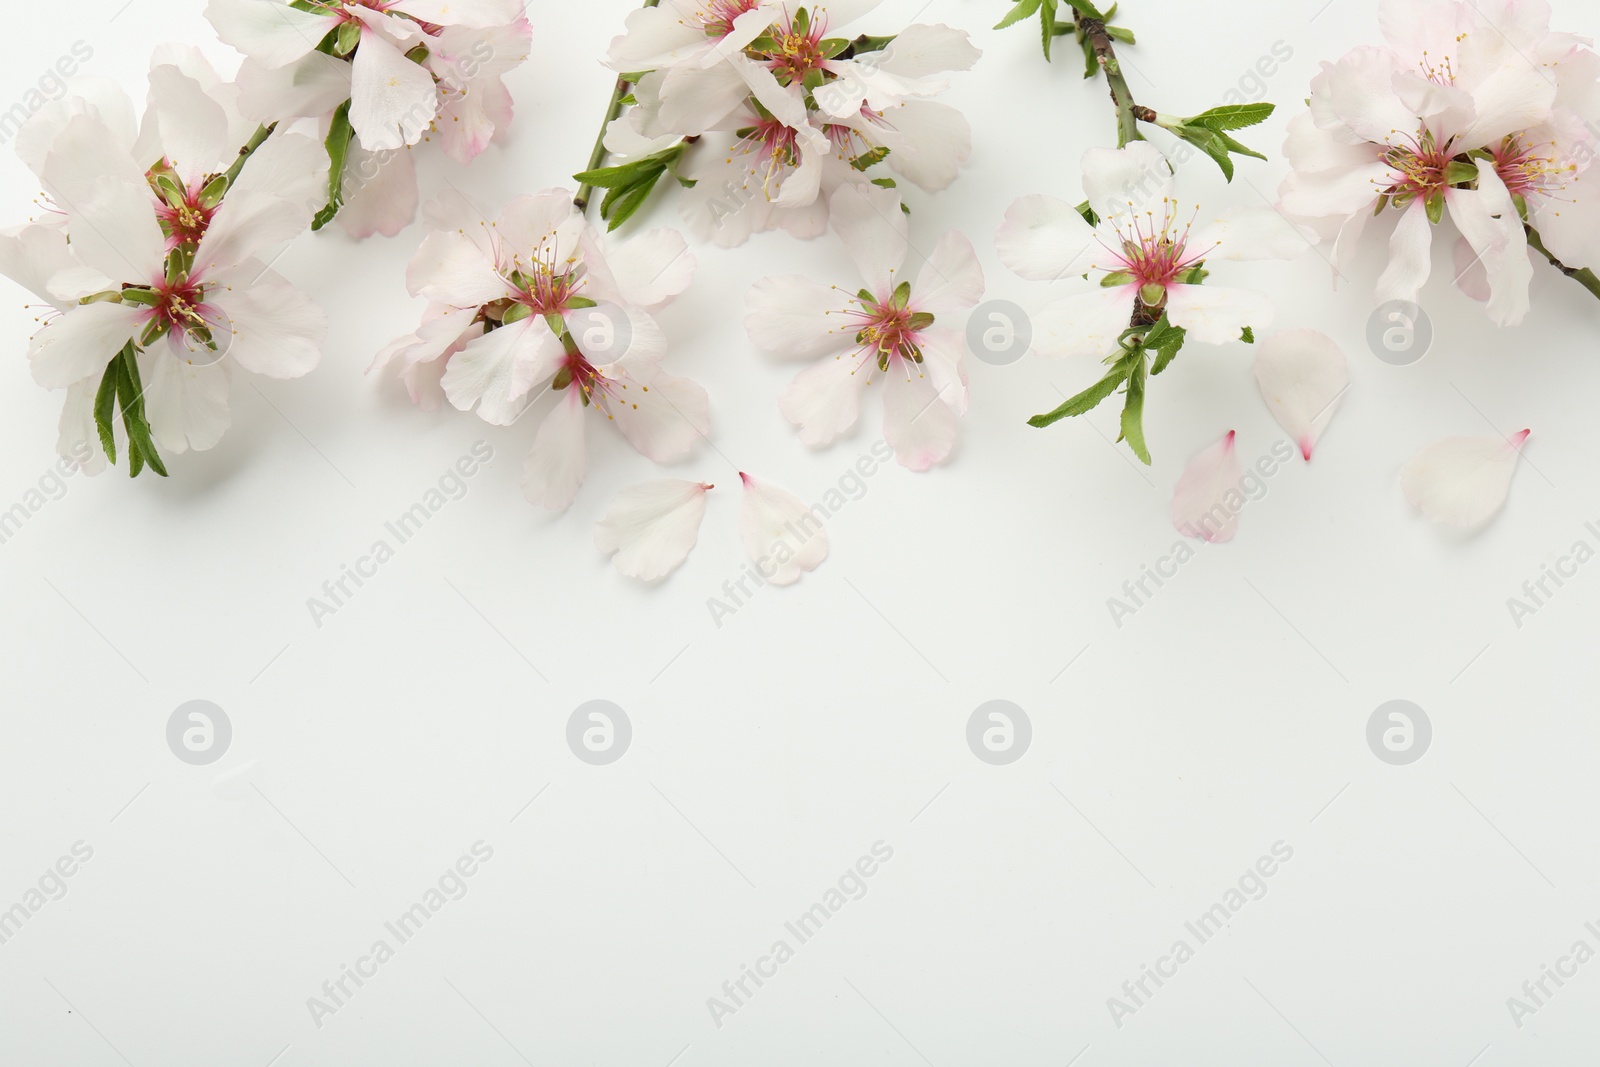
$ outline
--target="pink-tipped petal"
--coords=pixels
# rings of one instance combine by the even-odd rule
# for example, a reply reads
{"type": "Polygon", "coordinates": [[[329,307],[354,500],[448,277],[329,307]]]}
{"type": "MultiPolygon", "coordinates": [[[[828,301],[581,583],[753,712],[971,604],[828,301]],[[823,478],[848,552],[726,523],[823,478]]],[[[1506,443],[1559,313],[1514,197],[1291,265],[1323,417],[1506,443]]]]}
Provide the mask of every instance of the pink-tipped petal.
{"type": "Polygon", "coordinates": [[[1189,463],[1174,489],[1171,511],[1173,525],[1182,535],[1216,543],[1232,540],[1237,530],[1239,514],[1245,501],[1241,487],[1243,472],[1237,456],[1234,431],[1230,430],[1222,440],[1199,453],[1189,463]]]}
{"type": "Polygon", "coordinates": [[[706,507],[706,492],[713,487],[708,484],[669,478],[628,487],[616,494],[605,517],[594,528],[595,547],[604,555],[611,555],[618,573],[649,583],[664,577],[682,564],[696,543],[706,507]]]}
{"type": "Polygon", "coordinates": [[[821,517],[796,496],[783,488],[760,481],[741,471],[744,490],[740,521],[740,533],[744,548],[765,580],[776,585],[790,585],[821,564],[829,553],[829,540],[821,517]]]}
{"type": "Polygon", "coordinates": [[[1325,431],[1349,385],[1348,367],[1343,352],[1331,338],[1315,330],[1299,329],[1276,333],[1259,344],[1254,370],[1262,397],[1283,429],[1290,434],[1305,460],[1309,461],[1315,444],[1325,431]]]}
{"type": "Polygon", "coordinates": [[[1408,500],[1430,520],[1468,530],[1481,529],[1505,504],[1522,446],[1531,432],[1526,429],[1510,437],[1446,438],[1424,448],[1402,470],[1401,483],[1408,500]]]}

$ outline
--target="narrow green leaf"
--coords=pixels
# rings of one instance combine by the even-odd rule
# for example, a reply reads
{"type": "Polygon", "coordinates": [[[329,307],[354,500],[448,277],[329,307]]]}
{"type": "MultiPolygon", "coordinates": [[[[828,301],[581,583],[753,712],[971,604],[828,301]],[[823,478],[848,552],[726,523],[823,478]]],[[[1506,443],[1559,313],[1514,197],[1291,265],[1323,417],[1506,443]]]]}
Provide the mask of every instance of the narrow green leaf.
{"type": "Polygon", "coordinates": [[[664,169],[648,181],[639,183],[626,190],[612,190],[607,196],[602,206],[602,217],[608,221],[608,231],[617,229],[642,207],[647,200],[664,169]]]}
{"type": "Polygon", "coordinates": [[[1057,0],[1043,0],[1040,10],[1042,47],[1045,59],[1049,61],[1051,57],[1051,47],[1055,35],[1056,23],[1056,6],[1057,0]]]}
{"type": "Polygon", "coordinates": [[[993,28],[997,30],[1006,28],[1029,17],[1039,10],[1042,0],[1018,0],[1016,6],[993,28]]]}
{"type": "Polygon", "coordinates": [[[117,360],[120,359],[120,353],[107,367],[96,395],[94,406],[94,416],[101,443],[110,463],[116,464],[116,446],[114,428],[118,374],[117,360]]]}
{"type": "Polygon", "coordinates": [[[347,100],[335,111],[326,140],[326,146],[330,162],[328,184],[328,203],[313,219],[312,230],[319,230],[333,220],[343,205],[343,179],[349,148],[354,135],[349,120],[351,101],[347,100]]]}
{"type": "Polygon", "coordinates": [[[1148,466],[1152,462],[1145,439],[1143,424],[1143,416],[1145,392],[1146,367],[1142,353],[1129,376],[1125,402],[1121,423],[1122,435],[1136,455],[1148,466]]]}
{"type": "Polygon", "coordinates": [[[1071,398],[1049,413],[1035,416],[1028,420],[1029,425],[1039,428],[1046,427],[1065,418],[1078,416],[1089,412],[1114,393],[1121,384],[1126,381],[1136,358],[1142,365],[1142,355],[1126,357],[1120,360],[1097,382],[1071,398]]]}

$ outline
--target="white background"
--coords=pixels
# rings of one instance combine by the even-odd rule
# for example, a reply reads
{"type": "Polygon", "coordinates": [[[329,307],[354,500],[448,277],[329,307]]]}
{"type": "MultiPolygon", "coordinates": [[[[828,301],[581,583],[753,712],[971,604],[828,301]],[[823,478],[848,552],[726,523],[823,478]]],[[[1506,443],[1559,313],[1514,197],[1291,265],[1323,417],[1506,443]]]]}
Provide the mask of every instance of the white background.
{"type": "MultiPolygon", "coordinates": [[[[1,548],[0,910],[81,840],[94,856],[0,953],[0,1064],[11,1065],[780,1065],[1584,1064],[1600,1037],[1600,961],[1586,967],[1518,1030],[1505,1002],[1600,920],[1593,643],[1600,565],[1585,568],[1519,630],[1505,602],[1600,519],[1593,439],[1598,307],[1579,287],[1541,268],[1530,325],[1497,331],[1440,276],[1425,295],[1439,338],[1419,365],[1382,365],[1363,342],[1379,248],[1338,294],[1318,253],[1289,265],[1219,266],[1216,281],[1270,289],[1285,323],[1329,331],[1349,354],[1354,385],[1312,464],[1285,467],[1227,546],[1207,547],[1120,629],[1105,602],[1173,547],[1169,492],[1188,457],[1234,428],[1247,462],[1282,438],[1254,388],[1248,347],[1189,348],[1151,390],[1148,471],[1115,446],[1115,410],[1035,431],[1024,420],[1093,380],[1092,364],[973,365],[973,403],[954,459],[928,475],[884,468],[831,523],[832,558],[793,589],[764,589],[718,628],[706,605],[739,570],[737,468],[818,500],[880,436],[876,408],[835,448],[808,453],[774,407],[792,370],[753,353],[741,327],[743,293],[756,276],[793,271],[854,285],[839,244],[763,234],[735,252],[702,246],[695,286],[664,315],[675,369],[710,389],[714,446],[669,473],[717,482],[698,549],[657,589],[621,580],[591,547],[591,527],[617,489],[657,474],[617,437],[591,426],[591,475],[571,512],[552,517],[524,503],[517,483],[535,426],[489,427],[455,410],[414,410],[396,383],[363,374],[373,352],[420,317],[402,282],[418,229],[391,240],[307,234],[277,266],[325,302],[334,325],[321,368],[300,382],[235,381],[233,429],[211,453],[168,457],[172,478],[80,477],[1,548]],[[1470,540],[1428,526],[1401,498],[1397,470],[1428,441],[1533,428],[1506,513],[1470,540]],[[321,629],[306,604],[481,438],[498,458],[321,629]],[[314,1026],[308,1001],[480,839],[494,858],[334,1016],[314,1026]],[[1280,840],[1294,858],[1120,1029],[1106,1005],[1280,840]],[[720,1029],[706,1006],[880,839],[895,856],[720,1029]],[[232,749],[210,768],[184,765],[166,747],[167,718],[190,699],[214,700],[233,721],[232,749]],[[579,762],[564,740],[568,716],[595,697],[627,709],[633,748],[605,768],[579,762]],[[1010,767],[980,763],[964,738],[974,708],[1002,697],[1030,715],[1033,747],[1010,767]],[[1387,766],[1364,739],[1374,708],[1400,697],[1426,709],[1435,737],[1420,763],[1387,766]]],[[[1077,157],[1115,132],[1102,83],[1085,83],[1071,47],[1047,67],[1033,26],[993,33],[1000,0],[890,0],[858,29],[888,33],[914,15],[969,29],[986,56],[947,96],[975,125],[973,163],[945,194],[910,193],[917,244],[960,227],[984,255],[991,293],[1038,308],[1047,289],[1012,277],[992,256],[992,234],[1013,197],[1044,190],[1078,201],[1077,157]]],[[[1130,83],[1142,101],[1176,114],[1217,104],[1280,41],[1294,58],[1266,82],[1281,115],[1242,137],[1274,158],[1243,163],[1231,188],[1204,157],[1181,167],[1184,195],[1211,204],[1263,202],[1282,178],[1281,133],[1319,63],[1377,35],[1374,0],[1128,2],[1130,83]]],[[[424,195],[453,183],[488,210],[581,168],[612,81],[598,61],[631,4],[534,0],[534,55],[510,80],[520,109],[512,137],[464,173],[423,152],[424,195]]],[[[77,40],[95,50],[84,72],[117,78],[140,100],[150,48],[166,39],[196,42],[231,70],[195,0],[12,5],[0,102],[16,101],[77,40]]],[[[52,466],[58,401],[33,384],[23,356],[33,314],[15,285],[0,316],[0,507],[10,507],[52,466]]],[[[38,191],[10,152],[0,162],[0,193],[20,222],[38,191]]],[[[1586,4],[1562,0],[1558,25],[1600,32],[1586,4]]],[[[677,223],[671,193],[634,226],[677,223]]]]}

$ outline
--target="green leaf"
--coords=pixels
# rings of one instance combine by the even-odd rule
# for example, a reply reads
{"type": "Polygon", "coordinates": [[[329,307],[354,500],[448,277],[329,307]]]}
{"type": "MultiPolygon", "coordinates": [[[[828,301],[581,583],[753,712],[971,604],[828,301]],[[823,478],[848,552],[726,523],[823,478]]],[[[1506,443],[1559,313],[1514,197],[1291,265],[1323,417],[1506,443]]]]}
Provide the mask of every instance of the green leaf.
{"type": "Polygon", "coordinates": [[[1236,130],[1256,125],[1264,121],[1274,113],[1276,105],[1266,102],[1219,106],[1183,121],[1183,125],[1203,127],[1215,131],[1236,130]]]}
{"type": "Polygon", "coordinates": [[[1265,155],[1252,149],[1229,136],[1219,131],[1217,135],[1228,150],[1234,154],[1243,155],[1262,160],[1268,159],[1265,155]]]}
{"type": "Polygon", "coordinates": [[[1057,0],[1043,0],[1040,10],[1042,47],[1045,59],[1049,61],[1051,57],[1051,48],[1056,28],[1056,6],[1057,0]]]}
{"type": "Polygon", "coordinates": [[[1442,192],[1436,192],[1427,199],[1425,207],[1428,219],[1433,224],[1437,225],[1442,221],[1446,204],[1445,198],[1442,192]]]}
{"type": "Polygon", "coordinates": [[[110,463],[116,464],[116,445],[114,427],[118,373],[117,360],[120,354],[107,367],[96,395],[94,406],[94,416],[101,443],[110,463]]]}
{"type": "Polygon", "coordinates": [[[1042,0],[1018,0],[1015,7],[993,28],[997,30],[1006,28],[1029,17],[1039,10],[1042,0]]]}
{"type": "Polygon", "coordinates": [[[1245,343],[1250,344],[1254,344],[1256,339],[1253,328],[1249,326],[1245,326],[1242,331],[1241,340],[1245,343]]]}
{"type": "Polygon", "coordinates": [[[608,224],[608,231],[617,229],[642,207],[652,192],[660,176],[665,172],[664,168],[647,181],[641,182],[625,190],[610,190],[602,203],[601,214],[608,224]]]}
{"type": "Polygon", "coordinates": [[[1146,368],[1142,352],[1129,375],[1124,408],[1121,421],[1122,439],[1126,440],[1133,452],[1148,466],[1152,462],[1145,439],[1143,425],[1143,416],[1145,392],[1146,368]]]}
{"type": "Polygon", "coordinates": [[[1134,32],[1123,27],[1107,26],[1106,29],[1107,35],[1114,40],[1124,44],[1133,45],[1138,44],[1134,32]]]}
{"type": "Polygon", "coordinates": [[[907,328],[914,330],[924,330],[934,325],[936,320],[933,314],[925,312],[912,313],[907,320],[907,328]]]}
{"type": "Polygon", "coordinates": [[[1114,393],[1121,384],[1128,379],[1136,360],[1142,365],[1142,354],[1126,356],[1112,366],[1102,378],[1049,413],[1035,416],[1027,421],[1029,425],[1038,428],[1046,427],[1065,418],[1078,416],[1089,412],[1114,393]]]}
{"type": "Polygon", "coordinates": [[[137,364],[135,347],[130,343],[125,345],[118,357],[113,361],[117,374],[116,389],[128,438],[130,477],[136,477],[146,465],[162,477],[169,476],[154,444],[145,412],[143,389],[137,364]]]}
{"type": "Polygon", "coordinates": [[[1065,0],[1070,6],[1087,18],[1099,19],[1103,21],[1108,17],[1100,12],[1087,0],[1065,0]]]}
{"type": "Polygon", "coordinates": [[[326,140],[326,147],[330,162],[328,184],[328,203],[313,219],[312,230],[319,230],[333,220],[343,205],[343,179],[349,147],[353,138],[353,130],[349,121],[350,100],[346,100],[334,113],[326,140]]]}

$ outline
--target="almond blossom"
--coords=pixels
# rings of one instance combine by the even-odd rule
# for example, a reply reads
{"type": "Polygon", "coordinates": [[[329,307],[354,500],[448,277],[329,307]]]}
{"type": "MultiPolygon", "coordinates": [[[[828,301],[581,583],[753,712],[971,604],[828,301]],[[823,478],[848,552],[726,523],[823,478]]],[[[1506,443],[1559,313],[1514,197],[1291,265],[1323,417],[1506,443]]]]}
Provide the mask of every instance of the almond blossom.
{"type": "Polygon", "coordinates": [[[848,38],[831,34],[876,5],[876,0],[843,0],[795,6],[750,0],[673,3],[633,13],[626,33],[614,40],[608,60],[617,71],[639,77],[630,94],[633,106],[609,125],[603,143],[617,164],[606,171],[579,176],[614,190],[639,188],[638,197],[609,198],[601,211],[614,225],[635,210],[669,167],[692,188],[684,195],[682,214],[692,232],[725,246],[738,245],[754,232],[781,228],[806,239],[824,232],[832,193],[842,185],[875,183],[892,188],[896,180],[872,172],[878,164],[930,192],[953,183],[971,148],[971,129],[960,113],[931,99],[948,88],[947,73],[969,69],[980,55],[965,32],[940,25],[911,25],[893,36],[848,38]]]}
{"type": "Polygon", "coordinates": [[[1263,293],[1202,284],[1205,261],[1291,258],[1308,247],[1302,235],[1273,210],[1258,207],[1232,210],[1198,225],[1199,209],[1185,210],[1177,202],[1174,179],[1164,156],[1153,145],[1140,140],[1123,149],[1091,148],[1083,157],[1083,186],[1096,223],[1091,225],[1078,209],[1055,197],[1034,194],[1013,203],[997,236],[997,251],[1003,263],[1024,278],[1047,281],[1100,272],[1099,289],[1056,301],[1032,318],[1036,351],[1050,356],[1103,358],[1116,352],[1129,327],[1155,323],[1163,316],[1197,342],[1220,345],[1239,340],[1247,328],[1270,326],[1274,306],[1263,293]]]}
{"type": "Polygon", "coordinates": [[[340,212],[341,225],[354,236],[393,235],[415,218],[418,200],[414,163],[406,150],[434,134],[453,161],[466,165],[510,124],[514,105],[502,79],[527,57],[532,32],[520,0],[315,0],[309,7],[278,0],[210,0],[205,13],[223,41],[247,55],[238,77],[244,113],[263,125],[301,118],[317,119],[341,169],[332,186],[334,198],[318,225],[340,212]]]}
{"type": "Polygon", "coordinates": [[[0,235],[0,269],[44,299],[51,308],[27,353],[36,382],[67,391],[62,446],[77,432],[97,449],[89,466],[98,469],[117,444],[112,416],[120,405],[133,474],[145,465],[166,474],[156,446],[171,453],[212,448],[228,427],[229,363],[272,378],[296,378],[315,367],[327,324],[321,308],[256,257],[305,230],[310,221],[326,153],[314,140],[297,134],[257,135],[241,150],[236,139],[244,121],[223,104],[234,96],[194,51],[164,48],[150,74],[150,97],[143,124],[133,127],[131,102],[101,87],[39,114],[18,140],[25,159],[35,166],[52,208],[47,219],[0,235]]]}
{"type": "MultiPolygon", "coordinates": [[[[1360,46],[1336,63],[1326,64],[1311,86],[1310,108],[1292,120],[1285,151],[1294,170],[1280,190],[1283,209],[1313,226],[1330,244],[1336,273],[1348,265],[1369,218],[1397,214],[1388,267],[1377,283],[1377,301],[1415,301],[1431,272],[1432,229],[1448,215],[1475,253],[1471,267],[1485,271],[1489,317],[1500,326],[1520,323],[1529,311],[1530,246],[1576,272],[1600,265],[1600,201],[1584,179],[1594,158],[1594,132],[1600,117],[1600,62],[1579,38],[1550,31],[1548,5],[1539,0],[1502,0],[1486,6],[1451,0],[1385,0],[1380,17],[1387,47],[1360,46]]],[[[1584,282],[1600,295],[1592,276],[1584,282]]]]}
{"type": "Polygon", "coordinates": [[[969,240],[954,231],[939,239],[913,283],[903,270],[910,251],[907,219],[892,191],[852,185],[834,194],[832,224],[867,284],[855,292],[792,275],[762,279],[748,293],[746,327],[752,341],[762,350],[784,357],[819,361],[799,374],[780,398],[779,408],[809,446],[830,443],[857,423],[861,392],[876,380],[884,386],[884,435],[902,465],[921,472],[948,457],[968,403],[965,338],[950,320],[978,303],[985,289],[982,270],[969,240]]]}
{"type": "Polygon", "coordinates": [[[584,412],[592,410],[611,422],[638,451],[660,464],[682,458],[709,429],[708,399],[700,385],[662,370],[667,341],[651,314],[686,289],[695,265],[680,234],[660,229],[608,248],[574,209],[570,192],[552,190],[511,200],[496,222],[483,221],[458,195],[442,199],[427,212],[433,229],[409,265],[409,290],[430,302],[422,327],[381,351],[372,369],[396,364],[416,397],[440,390],[453,406],[499,425],[510,425],[547,393],[554,393],[554,405],[545,412],[525,468],[524,491],[530,501],[558,511],[569,507],[585,477],[584,412]]]}

